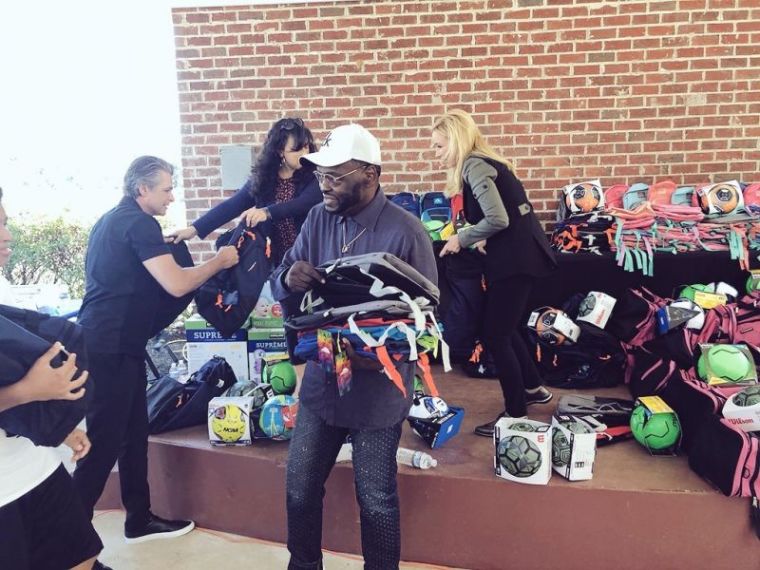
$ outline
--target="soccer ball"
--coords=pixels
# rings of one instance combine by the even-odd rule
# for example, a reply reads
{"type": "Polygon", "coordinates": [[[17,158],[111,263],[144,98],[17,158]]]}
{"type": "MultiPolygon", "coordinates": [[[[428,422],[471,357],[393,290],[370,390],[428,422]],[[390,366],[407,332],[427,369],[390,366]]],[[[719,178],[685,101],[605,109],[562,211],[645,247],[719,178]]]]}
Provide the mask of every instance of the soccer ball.
{"type": "MultiPolygon", "coordinates": [[[[570,461],[572,448],[568,439],[562,430],[555,428],[553,431],[552,444],[552,461],[555,466],[560,467],[567,465],[570,461]]],[[[573,420],[560,420],[560,425],[573,433],[581,434],[588,433],[592,433],[591,429],[583,423],[573,420]]]]}
{"type": "Polygon", "coordinates": [[[555,466],[560,467],[567,465],[569,463],[571,456],[571,446],[569,440],[561,430],[555,429],[553,434],[552,443],[552,462],[555,466]]]}
{"type": "Polygon", "coordinates": [[[651,414],[645,406],[639,404],[634,410],[631,416],[630,425],[634,438],[643,446],[651,450],[663,450],[674,446],[679,440],[681,432],[680,423],[675,413],[663,413],[651,414]]]}
{"type": "Polygon", "coordinates": [[[588,213],[601,208],[602,204],[602,194],[601,189],[595,184],[586,182],[572,186],[566,187],[565,203],[568,209],[573,213],[588,213]]]}
{"type": "Polygon", "coordinates": [[[760,386],[750,386],[737,393],[732,396],[732,400],[735,405],[743,407],[748,407],[760,404],[760,386]]]}
{"type": "Polygon", "coordinates": [[[298,406],[297,400],[292,396],[288,395],[277,395],[266,401],[262,408],[259,420],[259,425],[263,432],[269,437],[276,440],[287,440],[291,438],[295,423],[297,414],[298,406]]]}
{"type": "Polygon", "coordinates": [[[252,409],[256,409],[261,408],[272,395],[273,397],[273,391],[270,385],[265,383],[263,383],[255,386],[250,394],[242,394],[245,395],[250,395],[253,399],[252,409]]]}
{"type": "Polygon", "coordinates": [[[232,443],[236,442],[246,435],[246,414],[239,406],[232,404],[226,404],[215,409],[212,413],[211,427],[214,434],[221,440],[226,443],[232,443]]]}
{"type": "Polygon", "coordinates": [[[294,366],[288,361],[281,361],[273,363],[267,363],[264,369],[262,380],[266,383],[270,384],[276,394],[292,394],[296,388],[297,376],[294,366]]]}
{"type": "Polygon", "coordinates": [[[710,346],[705,354],[704,351],[700,356],[697,363],[697,372],[700,378],[704,381],[709,381],[707,366],[708,361],[713,376],[725,381],[734,383],[742,381],[749,374],[754,363],[749,360],[744,352],[737,347],[732,345],[718,345],[710,346]]]}
{"type": "Polygon", "coordinates": [[[596,297],[592,294],[588,294],[579,305],[578,314],[579,317],[583,317],[591,314],[596,304],[596,297]]]}
{"type": "Polygon", "coordinates": [[[704,324],[705,318],[705,314],[704,309],[688,298],[681,298],[669,304],[670,306],[695,311],[699,313],[686,322],[686,327],[690,329],[701,330],[704,324]]]}
{"type": "Polygon", "coordinates": [[[523,422],[517,421],[519,422],[514,422],[508,425],[507,429],[524,432],[535,432],[536,428],[534,425],[527,422],[523,422]]]}
{"type": "Polygon", "coordinates": [[[535,329],[540,339],[551,345],[562,345],[566,340],[566,336],[553,328],[558,314],[563,312],[554,308],[547,308],[539,317],[535,325],[535,329]]]}
{"type": "Polygon", "coordinates": [[[698,198],[701,209],[708,214],[712,213],[727,214],[734,212],[739,206],[741,202],[741,194],[733,184],[726,183],[712,185],[706,188],[698,190],[698,198]]]}
{"type": "Polygon", "coordinates": [[[692,284],[684,287],[680,292],[678,296],[680,298],[685,298],[693,302],[697,291],[704,292],[708,289],[707,285],[701,284],[692,284]]]}
{"type": "Polygon", "coordinates": [[[527,478],[537,473],[542,465],[542,457],[540,451],[533,442],[526,438],[521,436],[507,436],[499,441],[497,449],[497,453],[500,464],[513,476],[519,478],[527,478]]]}
{"type": "Polygon", "coordinates": [[[427,419],[441,417],[449,412],[449,406],[440,397],[424,396],[419,397],[414,397],[412,405],[409,412],[409,417],[421,419],[427,419]]]}

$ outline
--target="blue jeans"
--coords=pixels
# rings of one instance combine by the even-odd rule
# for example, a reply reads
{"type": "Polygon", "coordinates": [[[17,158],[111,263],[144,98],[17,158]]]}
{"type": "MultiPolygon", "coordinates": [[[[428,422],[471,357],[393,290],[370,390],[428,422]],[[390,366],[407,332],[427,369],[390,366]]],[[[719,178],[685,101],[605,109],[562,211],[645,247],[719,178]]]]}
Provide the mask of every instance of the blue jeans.
{"type": "Polygon", "coordinates": [[[394,570],[398,568],[400,557],[400,519],[396,477],[397,470],[396,455],[402,429],[402,423],[383,429],[368,430],[343,428],[327,425],[319,416],[302,406],[299,410],[295,430],[289,445],[287,476],[288,549],[291,555],[289,570],[318,570],[322,568],[321,540],[324,487],[341,446],[349,433],[353,443],[353,460],[356,494],[360,510],[362,548],[366,570],[394,570]]]}

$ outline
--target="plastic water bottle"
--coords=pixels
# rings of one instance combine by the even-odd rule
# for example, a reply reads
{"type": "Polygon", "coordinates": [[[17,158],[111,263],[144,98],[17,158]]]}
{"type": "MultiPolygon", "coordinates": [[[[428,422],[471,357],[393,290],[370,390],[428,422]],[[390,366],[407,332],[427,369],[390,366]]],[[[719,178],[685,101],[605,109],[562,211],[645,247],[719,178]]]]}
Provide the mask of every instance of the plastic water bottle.
{"type": "Polygon", "coordinates": [[[437,460],[425,452],[421,451],[417,451],[405,448],[399,447],[397,451],[397,462],[402,464],[421,469],[429,469],[437,466],[437,460]]]}
{"type": "Polygon", "coordinates": [[[179,374],[177,364],[176,362],[172,362],[171,366],[170,367],[168,375],[173,379],[178,381],[178,376],[179,374]]]}
{"type": "MultiPolygon", "coordinates": [[[[417,451],[400,447],[397,451],[397,462],[402,464],[421,469],[429,469],[437,466],[437,461],[432,456],[422,451],[417,451]]],[[[352,461],[353,448],[351,443],[343,443],[336,459],[336,463],[348,462],[352,461]]]]}
{"type": "Polygon", "coordinates": [[[180,360],[177,364],[176,371],[177,369],[177,381],[181,383],[185,383],[189,380],[188,367],[186,361],[180,360]]]}

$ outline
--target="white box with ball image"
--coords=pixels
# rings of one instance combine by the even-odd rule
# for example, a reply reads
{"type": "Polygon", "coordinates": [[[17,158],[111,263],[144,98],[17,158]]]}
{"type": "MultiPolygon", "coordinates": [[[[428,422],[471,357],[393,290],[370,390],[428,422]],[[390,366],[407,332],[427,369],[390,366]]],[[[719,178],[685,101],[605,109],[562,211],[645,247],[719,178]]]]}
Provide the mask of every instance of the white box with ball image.
{"type": "Polygon", "coordinates": [[[208,403],[208,431],[210,444],[217,446],[246,446],[252,444],[251,416],[254,401],[254,397],[237,396],[239,397],[215,397],[208,403]]]}
{"type": "Polygon", "coordinates": [[[731,424],[746,432],[756,432],[760,431],[760,385],[755,385],[747,387],[728,398],[722,409],[723,417],[731,424]]]}
{"type": "Polygon", "coordinates": [[[545,485],[549,482],[552,472],[552,427],[548,424],[534,420],[513,418],[502,418],[495,424],[494,435],[494,465],[496,476],[514,482],[537,485],[545,485]]]}
{"type": "Polygon", "coordinates": [[[570,481],[588,480],[593,478],[593,469],[596,453],[596,433],[586,424],[569,415],[554,415],[552,419],[552,466],[555,471],[570,481]]]}

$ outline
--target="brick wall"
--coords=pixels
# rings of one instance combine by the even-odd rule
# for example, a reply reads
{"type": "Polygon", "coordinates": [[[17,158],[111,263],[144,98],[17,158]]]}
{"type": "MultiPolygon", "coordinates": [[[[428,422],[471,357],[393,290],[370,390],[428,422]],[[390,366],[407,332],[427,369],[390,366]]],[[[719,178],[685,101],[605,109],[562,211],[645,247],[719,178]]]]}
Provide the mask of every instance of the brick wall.
{"type": "Polygon", "coordinates": [[[731,179],[760,180],[760,3],[756,0],[670,0],[664,1],[482,0],[434,2],[398,0],[181,9],[173,9],[181,118],[185,195],[190,222],[233,190],[220,188],[219,147],[228,144],[260,144],[271,123],[285,115],[303,116],[319,141],[328,130],[347,121],[358,121],[378,135],[384,153],[383,186],[388,191],[441,189],[443,177],[434,164],[429,139],[433,118],[448,108],[460,107],[472,112],[491,142],[513,161],[541,218],[551,220],[558,188],[572,181],[600,177],[604,184],[670,179],[686,183],[731,179]]]}

